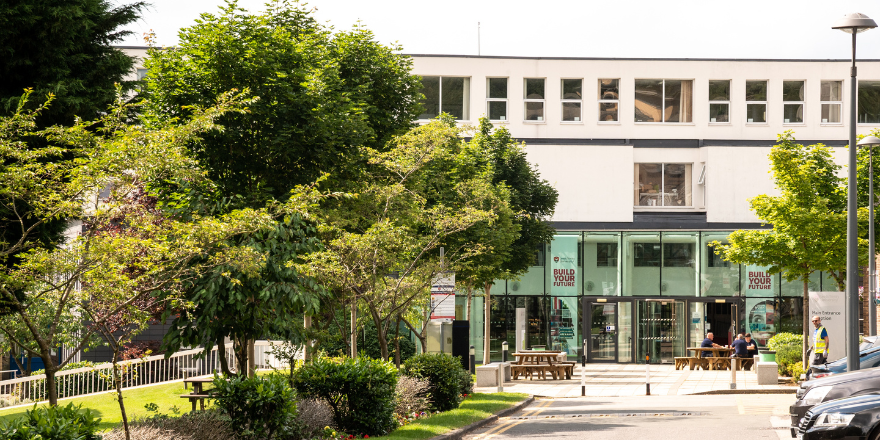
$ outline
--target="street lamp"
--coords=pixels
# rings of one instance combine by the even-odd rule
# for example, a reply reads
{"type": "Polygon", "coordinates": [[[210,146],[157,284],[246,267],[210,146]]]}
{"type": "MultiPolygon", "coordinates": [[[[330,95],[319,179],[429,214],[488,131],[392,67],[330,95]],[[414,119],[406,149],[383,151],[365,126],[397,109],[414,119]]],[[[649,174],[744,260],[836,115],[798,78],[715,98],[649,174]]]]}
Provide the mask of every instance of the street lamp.
{"type": "Polygon", "coordinates": [[[873,146],[880,145],[880,139],[874,136],[867,136],[857,143],[860,146],[867,146],[869,149],[869,253],[869,277],[868,288],[869,306],[868,310],[869,318],[869,334],[875,335],[877,330],[877,322],[875,296],[876,267],[875,252],[874,210],[874,206],[875,202],[873,184],[873,146]]]}
{"type": "Polygon", "coordinates": [[[848,371],[859,371],[858,292],[857,205],[856,191],[857,175],[856,165],[857,161],[856,114],[857,75],[856,64],[856,34],[877,27],[876,23],[864,14],[858,13],[852,13],[836,21],[832,27],[843,31],[852,34],[852,52],[850,108],[849,157],[847,211],[847,250],[846,285],[846,308],[849,319],[847,332],[849,336],[846,343],[846,350],[848,371]]]}

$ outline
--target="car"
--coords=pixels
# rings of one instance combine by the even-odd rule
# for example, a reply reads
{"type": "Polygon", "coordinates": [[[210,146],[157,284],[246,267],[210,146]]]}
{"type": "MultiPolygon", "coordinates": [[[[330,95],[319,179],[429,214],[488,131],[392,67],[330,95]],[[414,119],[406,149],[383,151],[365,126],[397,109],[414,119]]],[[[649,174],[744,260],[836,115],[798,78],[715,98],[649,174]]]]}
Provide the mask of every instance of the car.
{"type": "Polygon", "coordinates": [[[804,440],[827,440],[836,439],[859,440],[880,440],[880,394],[869,394],[853,397],[833,400],[816,405],[807,412],[801,422],[796,433],[796,438],[804,440]]]}
{"type": "MultiPolygon", "coordinates": [[[[821,365],[812,365],[807,374],[807,379],[816,379],[842,373],[848,371],[847,364],[847,359],[846,357],[821,365]]],[[[860,352],[860,369],[864,369],[880,367],[880,346],[872,346],[860,352]]]]}
{"type": "Polygon", "coordinates": [[[791,435],[795,438],[798,427],[806,413],[814,406],[828,401],[862,395],[880,393],[880,367],[868,369],[842,373],[802,382],[797,391],[797,401],[790,407],[791,427],[791,435]]]}

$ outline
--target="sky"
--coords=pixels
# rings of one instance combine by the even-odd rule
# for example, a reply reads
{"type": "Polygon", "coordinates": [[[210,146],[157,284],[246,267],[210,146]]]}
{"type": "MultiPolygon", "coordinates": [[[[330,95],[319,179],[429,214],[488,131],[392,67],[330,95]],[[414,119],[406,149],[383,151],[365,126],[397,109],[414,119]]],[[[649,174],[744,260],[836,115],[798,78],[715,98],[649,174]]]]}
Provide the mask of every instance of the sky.
{"type": "MultiPolygon", "coordinates": [[[[359,21],[374,33],[379,43],[401,43],[404,53],[420,54],[497,55],[502,56],[556,57],[814,59],[848,59],[851,54],[851,35],[830,28],[835,20],[851,12],[861,12],[880,22],[880,2],[860,0],[736,0],[724,2],[713,0],[601,0],[562,1],[558,0],[455,0],[433,1],[394,0],[312,0],[307,3],[319,20],[341,30],[348,29],[359,21]]],[[[130,29],[135,33],[120,44],[143,46],[143,32],[154,31],[159,46],[177,45],[177,30],[191,26],[201,13],[217,13],[224,0],[146,0],[153,4],[130,29]]],[[[858,58],[880,60],[880,32],[880,28],[858,35],[858,58]]],[[[239,5],[253,12],[262,10],[266,0],[239,0],[239,5]]],[[[132,0],[115,0],[115,4],[129,4],[132,0]]]]}

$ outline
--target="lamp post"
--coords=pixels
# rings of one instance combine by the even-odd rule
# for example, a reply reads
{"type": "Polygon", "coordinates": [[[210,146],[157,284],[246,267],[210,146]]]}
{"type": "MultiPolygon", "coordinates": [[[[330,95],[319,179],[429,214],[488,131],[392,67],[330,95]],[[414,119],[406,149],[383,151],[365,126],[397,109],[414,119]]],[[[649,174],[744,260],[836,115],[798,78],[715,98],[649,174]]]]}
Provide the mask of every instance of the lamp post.
{"type": "Polygon", "coordinates": [[[880,139],[874,136],[867,136],[857,143],[860,146],[867,146],[869,149],[869,254],[869,278],[868,291],[869,305],[868,309],[869,319],[869,334],[875,335],[877,331],[877,322],[875,296],[876,284],[875,236],[874,225],[874,207],[875,201],[873,183],[873,146],[880,145],[880,139]]]}
{"type": "Polygon", "coordinates": [[[846,307],[848,319],[846,345],[847,363],[848,371],[854,371],[859,370],[858,296],[857,201],[857,174],[856,170],[857,156],[856,119],[857,72],[856,67],[856,34],[877,27],[876,23],[864,14],[858,13],[852,13],[836,21],[832,27],[843,31],[852,34],[852,52],[850,108],[850,118],[848,168],[847,231],[846,298],[846,307]]]}

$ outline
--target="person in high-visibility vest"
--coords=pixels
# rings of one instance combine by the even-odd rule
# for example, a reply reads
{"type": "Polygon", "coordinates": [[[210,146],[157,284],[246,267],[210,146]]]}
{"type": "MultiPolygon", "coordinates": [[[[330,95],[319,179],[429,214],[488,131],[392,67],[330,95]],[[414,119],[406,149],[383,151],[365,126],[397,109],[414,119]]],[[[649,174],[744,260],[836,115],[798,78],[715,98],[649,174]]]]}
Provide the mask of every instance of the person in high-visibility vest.
{"type": "Polygon", "coordinates": [[[821,323],[821,319],[817,316],[812,316],[812,322],[815,328],[813,334],[813,364],[822,364],[827,363],[829,344],[830,339],[827,331],[821,323]]]}

